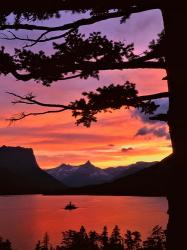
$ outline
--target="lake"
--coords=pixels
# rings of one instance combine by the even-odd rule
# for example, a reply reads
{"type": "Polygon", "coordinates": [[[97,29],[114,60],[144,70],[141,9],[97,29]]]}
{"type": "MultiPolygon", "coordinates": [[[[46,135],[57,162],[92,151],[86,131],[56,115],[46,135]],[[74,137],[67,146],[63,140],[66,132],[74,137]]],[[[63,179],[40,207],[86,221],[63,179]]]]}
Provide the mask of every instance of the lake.
{"type": "Polygon", "coordinates": [[[167,214],[167,200],[163,197],[144,197],[110,196],[53,196],[31,195],[24,195],[20,196],[0,196],[0,236],[10,239],[16,250],[33,250],[37,240],[42,239],[44,233],[49,232],[51,243],[58,244],[61,240],[61,232],[70,229],[80,229],[81,224],[85,226],[87,230],[94,230],[101,232],[105,224],[108,228],[110,233],[114,226],[118,224],[123,234],[127,229],[134,230],[139,230],[142,234],[144,239],[155,225],[160,225],[166,227],[168,217],[167,214]],[[80,208],[71,211],[63,210],[64,206],[71,201],[80,208]]]}

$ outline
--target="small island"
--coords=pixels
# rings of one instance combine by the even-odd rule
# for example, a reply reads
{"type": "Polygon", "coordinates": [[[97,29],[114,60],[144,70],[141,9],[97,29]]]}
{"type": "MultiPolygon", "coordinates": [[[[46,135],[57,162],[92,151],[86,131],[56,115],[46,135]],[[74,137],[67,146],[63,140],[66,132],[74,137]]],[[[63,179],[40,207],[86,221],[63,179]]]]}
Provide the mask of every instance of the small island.
{"type": "Polygon", "coordinates": [[[71,210],[79,208],[73,204],[70,202],[69,201],[69,205],[68,203],[64,208],[66,210],[71,210]]]}

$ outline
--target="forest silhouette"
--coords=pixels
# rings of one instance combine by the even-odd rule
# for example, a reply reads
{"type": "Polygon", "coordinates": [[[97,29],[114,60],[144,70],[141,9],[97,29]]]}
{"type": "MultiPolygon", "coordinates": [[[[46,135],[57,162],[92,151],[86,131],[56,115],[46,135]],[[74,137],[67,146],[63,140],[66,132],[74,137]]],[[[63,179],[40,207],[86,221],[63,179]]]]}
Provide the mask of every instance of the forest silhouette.
{"type": "MultiPolygon", "coordinates": [[[[116,224],[110,235],[105,225],[101,233],[97,233],[96,231],[91,231],[87,232],[84,226],[81,226],[80,231],[70,230],[62,232],[62,239],[59,245],[53,246],[50,241],[50,237],[47,232],[44,235],[42,240],[37,242],[36,247],[32,250],[166,250],[166,231],[159,226],[158,225],[153,228],[151,234],[143,241],[140,232],[136,231],[132,231],[128,230],[123,234],[120,232],[120,228],[116,224]]],[[[9,240],[4,240],[0,237],[0,250],[14,250],[9,240]]],[[[25,250],[23,249],[17,249],[20,250],[25,250]]]]}

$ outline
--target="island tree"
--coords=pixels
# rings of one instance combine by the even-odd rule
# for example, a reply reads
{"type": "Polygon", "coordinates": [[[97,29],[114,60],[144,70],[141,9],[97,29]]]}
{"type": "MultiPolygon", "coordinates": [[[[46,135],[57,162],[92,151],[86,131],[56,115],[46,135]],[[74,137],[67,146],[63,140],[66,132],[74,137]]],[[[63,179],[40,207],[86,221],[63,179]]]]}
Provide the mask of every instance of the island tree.
{"type": "Polygon", "coordinates": [[[186,83],[187,55],[185,30],[186,26],[186,15],[187,11],[184,0],[174,1],[147,0],[101,1],[95,0],[94,3],[90,1],[57,0],[46,1],[44,6],[36,2],[8,1],[0,3],[0,27],[1,31],[9,30],[9,36],[2,35],[1,39],[25,41],[25,47],[21,49],[15,49],[15,54],[9,54],[3,46],[0,51],[0,74],[5,75],[12,74],[17,80],[28,81],[32,79],[44,85],[50,86],[55,81],[76,78],[86,79],[90,77],[98,78],[100,72],[104,70],[147,69],[165,69],[168,86],[168,92],[158,93],[151,95],[139,96],[134,83],[126,82],[122,85],[114,85],[98,88],[96,92],[83,93],[83,98],[76,100],[68,105],[45,103],[39,102],[33,94],[23,96],[13,93],[9,93],[17,98],[14,103],[33,104],[51,108],[51,110],[39,113],[23,113],[16,117],[12,117],[11,121],[19,120],[31,115],[39,115],[47,113],[62,112],[66,110],[71,110],[73,115],[77,120],[77,124],[83,124],[90,127],[91,122],[95,122],[97,113],[111,109],[115,110],[123,106],[138,108],[143,112],[150,115],[150,119],[158,119],[168,123],[172,143],[173,153],[170,163],[170,174],[167,184],[167,196],[169,204],[169,220],[167,230],[168,235],[167,244],[167,249],[186,249],[185,232],[187,219],[186,210],[186,181],[187,173],[185,144],[187,140],[187,134],[185,114],[187,85],[186,83]],[[133,44],[126,44],[109,40],[97,31],[86,37],[78,31],[80,27],[101,21],[120,17],[123,24],[132,14],[155,9],[159,9],[163,16],[164,30],[159,36],[157,40],[151,42],[148,50],[142,55],[135,55],[133,44]],[[56,17],[61,19],[65,10],[74,13],[87,13],[87,17],[59,26],[48,26],[42,25],[36,22],[56,17]],[[153,115],[158,106],[153,100],[167,97],[169,101],[169,108],[168,113],[153,115]],[[36,44],[43,43],[53,41],[54,53],[47,56],[43,51],[35,52],[33,49],[36,44]],[[17,34],[18,30],[35,31],[40,31],[39,36],[24,37],[17,34]],[[14,22],[9,23],[8,18],[11,14],[14,18],[14,22]],[[62,37],[62,43],[55,42],[62,37]]]}

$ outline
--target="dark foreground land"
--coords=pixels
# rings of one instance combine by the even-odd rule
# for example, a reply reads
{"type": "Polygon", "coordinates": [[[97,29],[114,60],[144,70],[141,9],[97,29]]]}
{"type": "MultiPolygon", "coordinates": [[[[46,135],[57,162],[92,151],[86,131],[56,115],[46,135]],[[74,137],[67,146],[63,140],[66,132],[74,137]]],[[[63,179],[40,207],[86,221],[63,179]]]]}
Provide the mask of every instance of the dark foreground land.
{"type": "MultiPolygon", "coordinates": [[[[140,232],[127,230],[124,235],[121,233],[119,227],[115,226],[110,236],[107,230],[107,227],[104,227],[102,233],[99,234],[95,231],[91,231],[87,233],[85,228],[82,226],[79,231],[69,230],[62,233],[62,240],[60,244],[56,246],[52,246],[49,236],[47,233],[44,235],[43,240],[38,242],[33,250],[94,250],[153,250],[166,250],[166,231],[159,226],[155,226],[152,231],[145,241],[142,240],[140,232]]],[[[0,250],[14,250],[14,248],[9,240],[4,240],[0,237],[0,250]]],[[[27,250],[25,249],[17,249],[20,250],[27,250]]]]}

